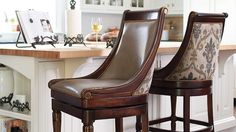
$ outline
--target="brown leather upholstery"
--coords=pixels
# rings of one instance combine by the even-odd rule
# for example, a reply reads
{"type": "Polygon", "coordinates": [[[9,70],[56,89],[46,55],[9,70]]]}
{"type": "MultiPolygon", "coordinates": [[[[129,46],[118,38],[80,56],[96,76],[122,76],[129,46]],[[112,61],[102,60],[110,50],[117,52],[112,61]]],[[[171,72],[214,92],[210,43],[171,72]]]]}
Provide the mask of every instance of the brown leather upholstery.
{"type": "Polygon", "coordinates": [[[120,43],[121,43],[116,52],[116,54],[108,67],[101,76],[100,78],[105,79],[115,78],[118,79],[131,79],[140,69],[149,52],[155,37],[155,31],[157,27],[157,25],[155,21],[150,21],[146,22],[140,21],[132,21],[128,22],[125,22],[124,26],[123,35],[121,38],[120,43]]]}
{"type": "Polygon", "coordinates": [[[147,132],[148,129],[147,124],[147,95],[151,82],[153,70],[153,63],[158,49],[163,28],[165,13],[166,8],[161,8],[157,10],[137,11],[125,11],[123,17],[117,43],[103,64],[93,73],[87,76],[79,78],[55,79],[49,82],[49,87],[51,90],[53,115],[54,119],[54,132],[60,132],[60,110],[81,119],[84,125],[82,130],[85,132],[92,132],[93,128],[92,123],[98,119],[116,118],[116,131],[122,131],[122,118],[128,116],[139,116],[143,123],[142,128],[138,127],[136,129],[143,129],[143,131],[147,132]]]}
{"type": "Polygon", "coordinates": [[[149,125],[159,124],[164,122],[171,121],[171,125],[170,130],[166,130],[159,128],[154,127],[150,127],[149,131],[176,131],[176,121],[182,121],[184,124],[183,130],[186,132],[190,132],[190,123],[202,125],[206,127],[198,131],[207,132],[214,131],[213,113],[212,98],[212,87],[211,89],[212,81],[212,77],[216,67],[217,63],[219,49],[219,45],[223,34],[224,25],[227,14],[211,14],[191,12],[189,16],[188,24],[184,39],[177,53],[168,65],[161,69],[155,71],[154,73],[150,91],[151,94],[168,95],[171,97],[171,116],[150,121],[149,125]],[[208,122],[197,120],[190,119],[190,96],[200,96],[202,95],[207,95],[208,109],[208,122]],[[177,96],[182,96],[184,108],[183,113],[183,117],[176,116],[176,104],[177,96]]]}
{"type": "Polygon", "coordinates": [[[69,79],[71,80],[66,80],[60,81],[52,85],[51,84],[51,89],[55,90],[56,91],[64,93],[77,98],[81,98],[81,93],[83,90],[84,89],[100,89],[108,87],[113,87],[118,86],[126,82],[128,80],[121,80],[115,79],[117,80],[107,79],[69,79]]]}
{"type": "MultiPolygon", "coordinates": [[[[76,79],[64,80],[54,84],[50,85],[50,88],[56,91],[64,92],[73,96],[82,97],[81,92],[85,89],[102,89],[108,87],[113,87],[127,83],[137,74],[141,67],[148,54],[155,39],[155,32],[157,28],[156,21],[150,21],[146,22],[140,21],[130,21],[125,22],[123,31],[119,46],[112,60],[107,68],[98,78],[93,80],[83,79],[76,79]]],[[[139,94],[147,94],[143,93],[139,92],[139,94]]],[[[151,70],[153,72],[153,66],[151,70]]]]}

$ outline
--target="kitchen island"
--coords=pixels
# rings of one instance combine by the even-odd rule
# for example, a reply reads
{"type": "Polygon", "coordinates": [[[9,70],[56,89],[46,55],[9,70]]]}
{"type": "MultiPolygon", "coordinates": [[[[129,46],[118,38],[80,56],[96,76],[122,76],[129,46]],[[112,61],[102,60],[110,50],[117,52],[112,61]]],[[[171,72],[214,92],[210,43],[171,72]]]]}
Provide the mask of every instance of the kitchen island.
{"type": "MultiPolygon", "coordinates": [[[[24,112],[13,111],[6,108],[0,107],[0,115],[23,120],[27,121],[29,131],[34,132],[52,132],[51,101],[50,91],[48,87],[48,81],[55,78],[83,76],[91,72],[95,69],[102,63],[106,56],[110,53],[111,49],[99,48],[90,48],[78,45],[70,47],[58,46],[57,44],[55,49],[49,45],[37,46],[37,49],[29,48],[17,48],[13,45],[0,45],[0,62],[13,70],[14,76],[14,94],[22,94],[26,95],[26,99],[30,104],[30,111],[24,112]]],[[[227,59],[236,52],[236,45],[222,45],[220,48],[220,53],[218,71],[216,75],[213,87],[214,101],[214,110],[216,130],[221,130],[235,125],[235,118],[233,115],[233,92],[232,94],[233,84],[229,82],[231,79],[234,83],[234,78],[228,74],[227,70],[232,65],[232,60],[227,59]]],[[[169,112],[168,100],[166,97],[154,96],[151,95],[149,101],[149,117],[150,119],[165,115],[169,112]]],[[[157,67],[162,67],[169,62],[178,49],[180,43],[162,43],[158,50],[157,61],[157,67]]],[[[62,119],[62,132],[78,132],[82,130],[82,125],[79,120],[66,114],[63,114],[62,119]]],[[[104,132],[110,132],[114,131],[114,120],[105,120],[103,121],[96,121],[94,125],[95,127],[95,132],[103,131],[104,132]]],[[[193,116],[197,118],[201,118],[205,119],[206,115],[205,108],[201,108],[194,106],[192,107],[197,109],[194,111],[193,116]]],[[[133,118],[129,118],[124,121],[125,123],[125,131],[134,131],[133,124],[135,123],[133,118]]],[[[197,99],[192,101],[200,104],[201,99],[197,99]]]]}

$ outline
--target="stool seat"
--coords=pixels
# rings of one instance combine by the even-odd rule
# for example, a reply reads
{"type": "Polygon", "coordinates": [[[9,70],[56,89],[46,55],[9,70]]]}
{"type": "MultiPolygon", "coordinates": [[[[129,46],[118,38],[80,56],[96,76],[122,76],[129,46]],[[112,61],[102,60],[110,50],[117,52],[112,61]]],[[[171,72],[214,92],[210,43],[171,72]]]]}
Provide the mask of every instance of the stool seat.
{"type": "Polygon", "coordinates": [[[51,89],[55,91],[61,92],[67,94],[68,96],[72,96],[76,98],[86,98],[86,95],[84,95],[85,92],[83,91],[90,90],[98,89],[103,90],[107,88],[114,87],[116,87],[123,84],[123,83],[127,82],[127,80],[103,79],[66,79],[68,80],[64,80],[58,81],[59,82],[53,84],[53,82],[49,82],[50,86],[51,89]]]}
{"type": "Polygon", "coordinates": [[[153,79],[151,86],[152,87],[149,92],[149,93],[153,94],[157,94],[159,93],[162,95],[168,95],[183,96],[187,94],[191,96],[196,96],[205,95],[211,93],[212,80],[190,80],[192,81],[186,80],[165,80],[153,79]]]}

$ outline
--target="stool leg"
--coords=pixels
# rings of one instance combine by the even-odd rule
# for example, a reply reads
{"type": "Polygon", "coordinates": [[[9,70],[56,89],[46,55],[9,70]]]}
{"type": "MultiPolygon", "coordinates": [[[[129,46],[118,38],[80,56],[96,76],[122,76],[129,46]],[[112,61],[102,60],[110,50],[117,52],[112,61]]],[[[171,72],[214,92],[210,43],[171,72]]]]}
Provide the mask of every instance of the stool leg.
{"type": "Polygon", "coordinates": [[[214,126],[213,113],[213,107],[212,98],[212,94],[208,95],[207,96],[207,101],[208,105],[207,103],[208,111],[208,117],[209,125],[210,123],[213,127],[213,128],[212,132],[214,132],[214,126]]]}
{"type": "Polygon", "coordinates": [[[136,117],[136,132],[140,132],[142,129],[141,124],[142,126],[141,120],[141,116],[139,115],[137,116],[136,117]]]}
{"type": "Polygon", "coordinates": [[[143,113],[141,118],[142,120],[142,132],[148,132],[148,112],[146,111],[144,114],[143,113]]]}
{"type": "Polygon", "coordinates": [[[93,132],[94,131],[93,124],[94,120],[92,118],[92,114],[93,116],[92,111],[85,110],[84,112],[83,110],[83,117],[82,121],[83,125],[83,132],[93,132]]]}
{"type": "Polygon", "coordinates": [[[91,121],[87,121],[89,122],[83,122],[83,132],[93,132],[93,122],[91,121]]]}
{"type": "Polygon", "coordinates": [[[123,132],[123,118],[115,118],[115,124],[116,132],[123,132]]]}
{"type": "Polygon", "coordinates": [[[183,115],[184,119],[184,132],[189,132],[190,130],[190,96],[189,95],[185,95],[184,98],[184,109],[183,113],[184,111],[184,117],[183,115]]]}
{"type": "Polygon", "coordinates": [[[53,119],[53,132],[61,132],[61,112],[59,111],[53,110],[53,115],[52,113],[53,119]]]}
{"type": "Polygon", "coordinates": [[[177,96],[171,96],[171,130],[174,131],[176,130],[176,102],[177,96]]]}

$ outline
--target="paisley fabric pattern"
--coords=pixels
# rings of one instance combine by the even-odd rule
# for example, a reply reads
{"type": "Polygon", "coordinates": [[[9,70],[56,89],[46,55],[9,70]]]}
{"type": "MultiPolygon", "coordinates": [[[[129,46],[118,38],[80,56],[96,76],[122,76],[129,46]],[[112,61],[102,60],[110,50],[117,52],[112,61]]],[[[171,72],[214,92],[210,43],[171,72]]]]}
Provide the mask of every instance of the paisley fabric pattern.
{"type": "Polygon", "coordinates": [[[175,69],[166,79],[171,80],[201,80],[212,79],[213,74],[215,70],[218,56],[219,49],[219,45],[221,41],[221,40],[223,25],[222,23],[203,23],[195,22],[193,26],[193,28],[188,46],[180,62],[175,69]]]}
{"type": "Polygon", "coordinates": [[[154,71],[154,69],[155,63],[153,63],[147,74],[145,78],[141,84],[133,93],[133,95],[140,95],[149,93],[149,91],[151,84],[154,71]]]}

